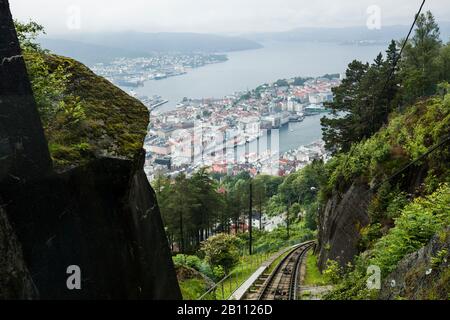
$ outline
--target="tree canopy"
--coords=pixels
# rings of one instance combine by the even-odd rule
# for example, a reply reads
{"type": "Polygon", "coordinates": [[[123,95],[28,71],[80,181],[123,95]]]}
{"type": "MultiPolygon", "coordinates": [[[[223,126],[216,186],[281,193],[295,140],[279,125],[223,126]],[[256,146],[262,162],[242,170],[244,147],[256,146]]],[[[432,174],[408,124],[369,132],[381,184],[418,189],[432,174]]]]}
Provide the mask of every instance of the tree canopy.
{"type": "Polygon", "coordinates": [[[321,120],[324,139],[328,150],[335,154],[349,151],[352,144],[369,138],[387,123],[389,114],[393,111],[401,111],[405,105],[409,105],[418,99],[434,95],[437,89],[437,84],[443,81],[449,81],[450,75],[450,53],[449,44],[444,45],[440,39],[440,31],[431,12],[427,12],[418,17],[413,37],[407,41],[403,40],[398,43],[392,40],[384,56],[380,53],[371,64],[355,60],[349,63],[345,76],[340,86],[333,89],[334,101],[326,105],[337,117],[325,117],[321,120]],[[401,58],[399,49],[405,42],[405,46],[401,58]]]}

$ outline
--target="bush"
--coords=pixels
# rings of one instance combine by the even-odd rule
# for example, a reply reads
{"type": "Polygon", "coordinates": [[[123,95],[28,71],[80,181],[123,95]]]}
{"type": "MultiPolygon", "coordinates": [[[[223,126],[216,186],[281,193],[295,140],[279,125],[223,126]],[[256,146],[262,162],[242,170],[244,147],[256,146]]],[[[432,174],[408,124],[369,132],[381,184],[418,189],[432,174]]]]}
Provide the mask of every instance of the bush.
{"type": "Polygon", "coordinates": [[[372,248],[374,242],[376,242],[382,235],[382,225],[379,223],[372,223],[374,224],[370,224],[365,227],[361,228],[360,232],[361,238],[358,245],[360,251],[364,251],[368,249],[372,248]]]}
{"type": "Polygon", "coordinates": [[[448,251],[447,249],[443,249],[439,251],[436,256],[431,258],[431,264],[433,268],[437,268],[438,267],[444,262],[447,255],[448,255],[448,251]]]}
{"type": "Polygon", "coordinates": [[[286,225],[282,225],[270,232],[262,232],[257,235],[259,236],[254,238],[254,245],[253,247],[255,252],[260,252],[275,251],[287,245],[287,239],[294,242],[300,243],[314,238],[314,232],[306,227],[306,222],[298,222],[290,225],[290,238],[288,239],[287,234],[287,230],[286,225]]]}
{"type": "Polygon", "coordinates": [[[205,256],[205,261],[209,263],[213,268],[220,266],[224,269],[226,273],[229,273],[234,266],[239,262],[239,246],[241,245],[241,241],[236,236],[225,234],[219,234],[209,238],[209,239],[203,242],[201,249],[205,256]]]}
{"type": "Polygon", "coordinates": [[[341,269],[337,261],[331,260],[327,260],[326,264],[326,268],[323,272],[323,276],[325,277],[326,281],[333,284],[337,284],[340,281],[341,277],[341,269]]]}
{"type": "Polygon", "coordinates": [[[219,266],[214,267],[213,271],[214,277],[216,280],[220,280],[224,278],[226,274],[224,269],[221,265],[217,265],[219,266]]]}
{"type": "Polygon", "coordinates": [[[429,196],[424,198],[418,198],[404,208],[400,216],[395,221],[395,227],[391,229],[387,235],[379,240],[375,245],[372,255],[371,264],[379,266],[385,275],[393,271],[400,260],[407,254],[416,251],[423,246],[438,232],[444,227],[450,225],[450,217],[449,213],[450,203],[450,187],[447,185],[442,185],[436,192],[429,196]]]}
{"type": "Polygon", "coordinates": [[[175,266],[184,266],[189,267],[201,272],[203,261],[198,257],[193,255],[189,255],[179,254],[172,258],[175,266]]]}

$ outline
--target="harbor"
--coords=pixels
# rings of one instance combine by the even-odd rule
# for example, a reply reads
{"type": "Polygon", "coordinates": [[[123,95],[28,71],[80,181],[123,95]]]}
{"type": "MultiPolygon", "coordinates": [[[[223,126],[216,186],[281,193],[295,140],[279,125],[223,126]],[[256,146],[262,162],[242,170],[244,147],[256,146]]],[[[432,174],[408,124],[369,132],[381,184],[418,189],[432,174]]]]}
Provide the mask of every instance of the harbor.
{"type": "MultiPolygon", "coordinates": [[[[188,174],[201,167],[208,167],[212,172],[220,174],[233,174],[244,169],[256,175],[258,172],[273,175],[285,175],[298,169],[315,159],[326,159],[326,153],[321,139],[320,118],[330,113],[325,104],[332,100],[332,88],[340,83],[339,74],[327,77],[311,78],[294,78],[263,85],[247,92],[238,92],[223,98],[211,99],[183,99],[174,110],[163,112],[157,107],[152,108],[151,122],[145,144],[147,152],[146,171],[151,181],[158,174],[176,175],[182,172],[188,174]]],[[[154,106],[156,100],[161,106],[165,102],[161,97],[155,97],[146,104],[154,106]]]]}

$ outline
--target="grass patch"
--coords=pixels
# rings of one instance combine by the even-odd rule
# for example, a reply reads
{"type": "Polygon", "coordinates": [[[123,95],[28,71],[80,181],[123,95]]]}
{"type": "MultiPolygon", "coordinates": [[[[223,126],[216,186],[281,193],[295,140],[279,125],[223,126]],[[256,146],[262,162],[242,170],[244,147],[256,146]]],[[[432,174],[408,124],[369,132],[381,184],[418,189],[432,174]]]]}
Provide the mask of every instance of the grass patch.
{"type": "Polygon", "coordinates": [[[304,283],[304,285],[309,286],[323,286],[328,284],[328,282],[325,276],[319,271],[317,261],[318,259],[316,255],[310,250],[309,250],[307,254],[306,261],[306,273],[304,283]]]}
{"type": "Polygon", "coordinates": [[[223,282],[223,295],[222,292],[222,285],[219,285],[216,292],[216,300],[225,300],[229,298],[234,291],[242,285],[261,265],[270,255],[265,253],[263,254],[255,254],[251,256],[247,256],[241,257],[239,264],[235,267],[231,273],[229,278],[223,282]]]}
{"type": "Polygon", "coordinates": [[[205,281],[201,279],[187,279],[189,280],[180,281],[179,284],[181,291],[183,299],[184,300],[195,300],[199,298],[205,291],[206,287],[205,281]]]}

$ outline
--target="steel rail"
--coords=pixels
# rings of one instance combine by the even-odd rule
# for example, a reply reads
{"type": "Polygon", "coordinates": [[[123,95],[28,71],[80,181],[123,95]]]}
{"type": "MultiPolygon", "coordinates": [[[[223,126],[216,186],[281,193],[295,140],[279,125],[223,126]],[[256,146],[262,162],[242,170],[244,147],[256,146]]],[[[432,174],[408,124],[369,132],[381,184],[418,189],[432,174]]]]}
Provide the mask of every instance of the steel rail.
{"type": "Polygon", "coordinates": [[[315,242],[304,249],[304,251],[298,256],[298,260],[296,264],[295,271],[292,275],[291,277],[291,281],[289,295],[289,300],[297,300],[298,289],[300,285],[300,273],[301,265],[303,260],[306,256],[307,252],[316,246],[315,242]]]}
{"type": "Polygon", "coordinates": [[[294,287],[296,284],[296,277],[298,277],[297,269],[302,257],[315,243],[314,241],[309,241],[294,248],[281,260],[264,283],[259,292],[257,300],[269,300],[268,297],[273,296],[274,300],[285,297],[284,287],[286,287],[287,296],[290,301],[293,297],[294,287]],[[278,276],[278,282],[275,281],[278,276]],[[297,275],[294,278],[293,274],[297,275]]]}

